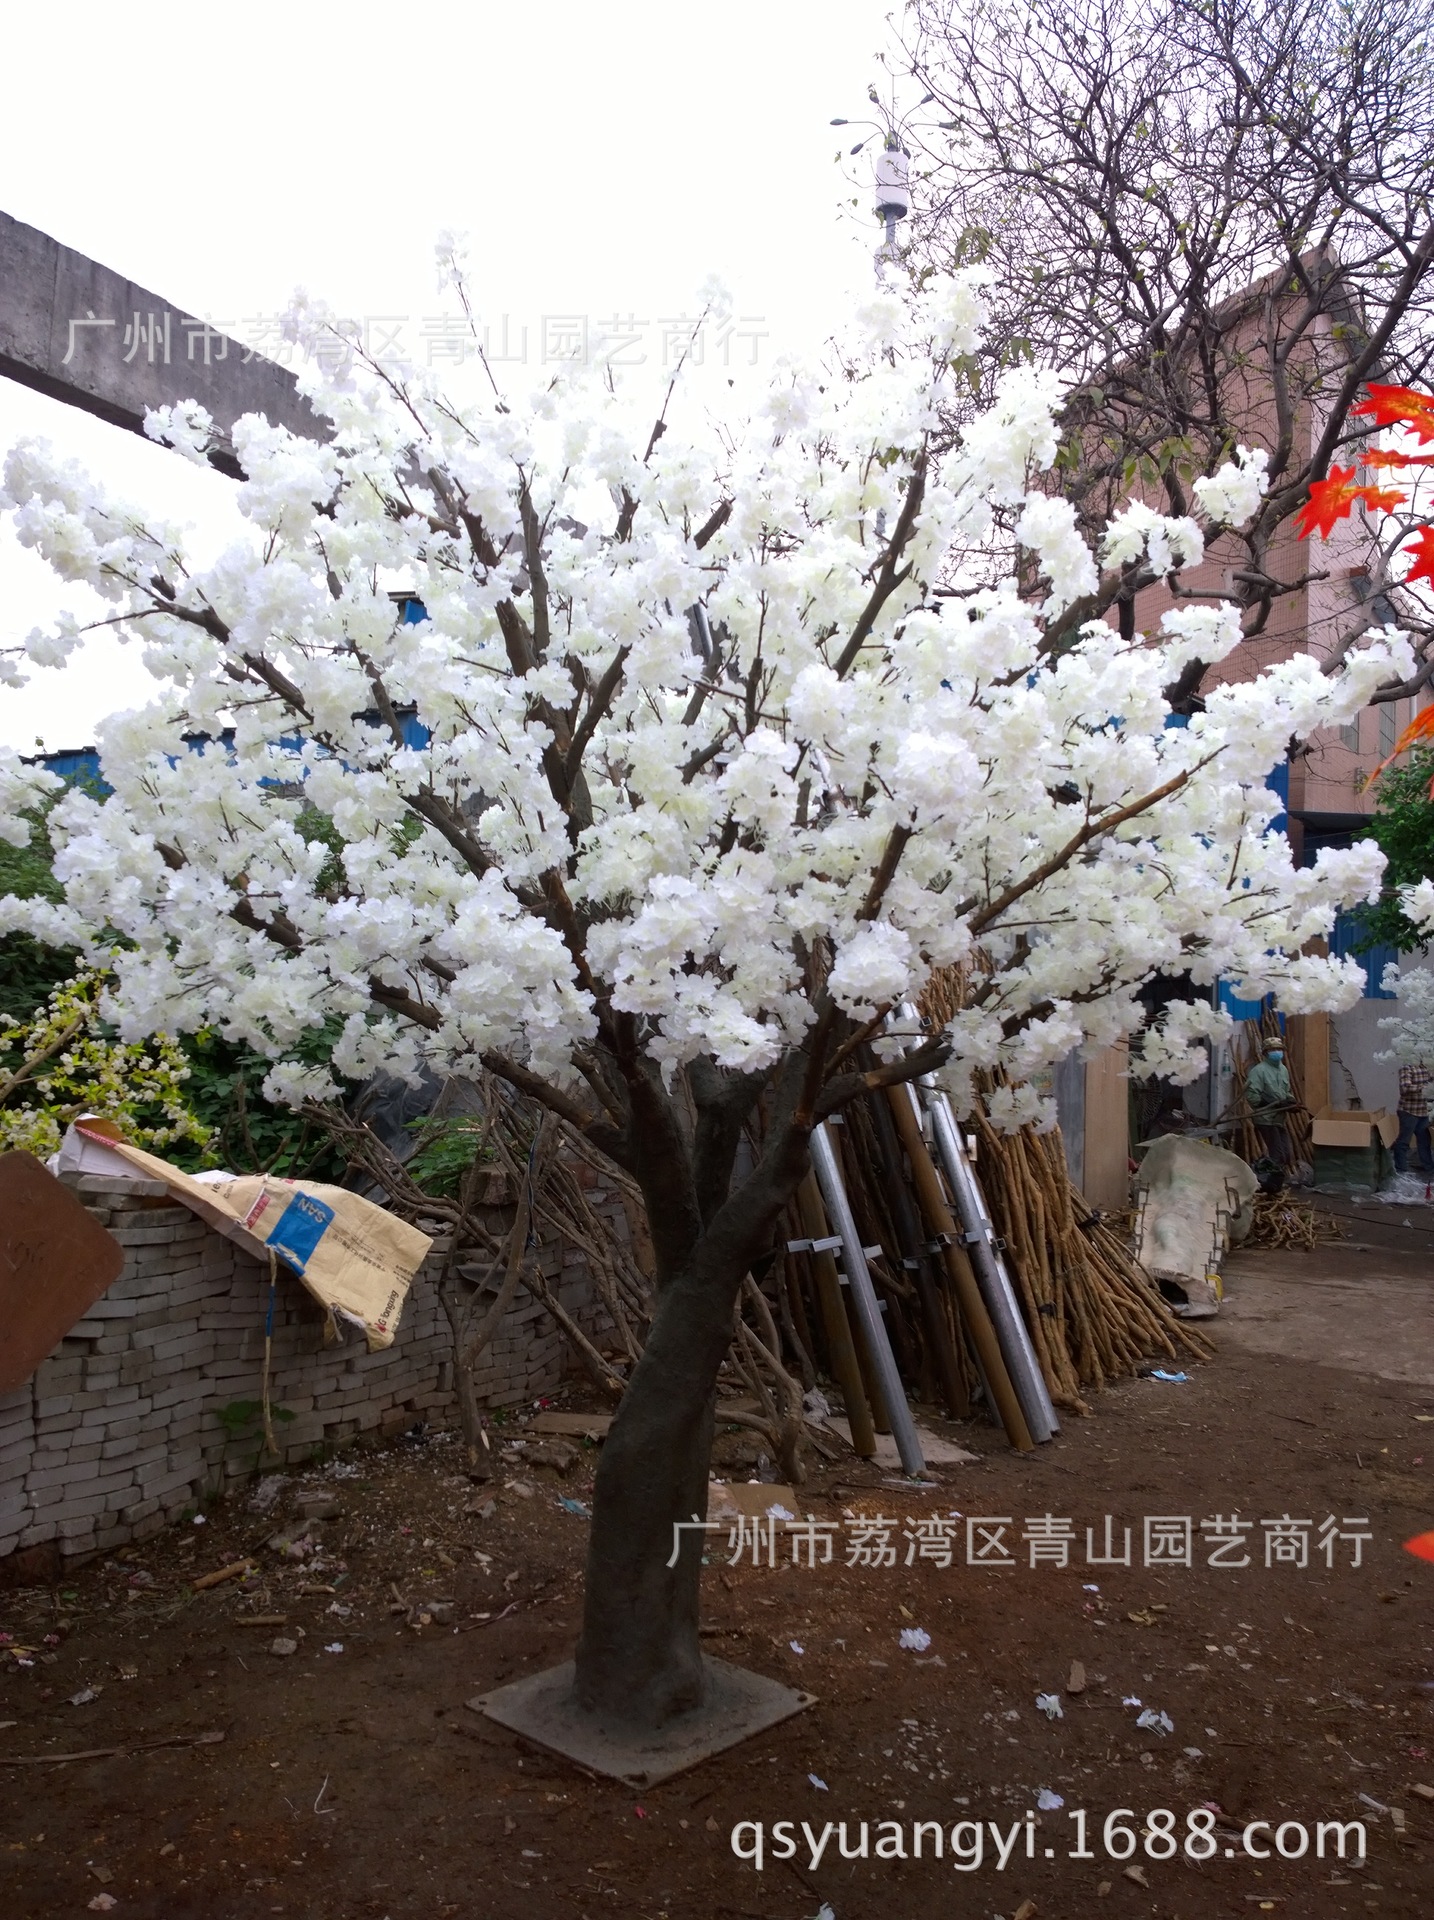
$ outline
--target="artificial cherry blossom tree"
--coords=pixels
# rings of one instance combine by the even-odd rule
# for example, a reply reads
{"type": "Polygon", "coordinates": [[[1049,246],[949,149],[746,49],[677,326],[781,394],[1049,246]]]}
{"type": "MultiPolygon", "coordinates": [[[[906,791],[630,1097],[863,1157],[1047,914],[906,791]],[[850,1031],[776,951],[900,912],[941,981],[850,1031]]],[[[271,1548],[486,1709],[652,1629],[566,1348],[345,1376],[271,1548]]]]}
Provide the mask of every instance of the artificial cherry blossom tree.
{"type": "MultiPolygon", "coordinates": [[[[1194,488],[1205,525],[1130,504],[1090,551],[1055,483],[1057,375],[1019,368],[955,446],[935,437],[982,321],[982,287],[972,276],[929,289],[914,311],[877,296],[830,367],[782,366],[750,420],[650,429],[599,366],[538,390],[448,402],[424,374],[348,360],[314,381],[333,439],[318,446],[254,418],[235,429],[250,536],[202,572],[187,566],[180,541],[29,444],[9,456],[4,488],[21,540],[106,597],[161,684],[150,707],[111,718],[100,737],[107,799],[72,791],[48,815],[65,906],[0,901],[0,923],[107,953],[123,1035],[214,1027],[272,1056],[269,1092],[296,1102],[332,1093],[330,1079],[294,1058],[306,1030],[339,1019],[336,1072],[492,1072],[563,1117],[641,1183],[659,1268],[656,1316],[598,1467],[576,1697],[591,1712],[651,1727],[702,1700],[696,1535],[670,1568],[674,1523],[704,1511],[715,1387],[741,1283],[806,1169],[812,1127],[869,1090],[939,1068],[960,1105],[978,1068],[1005,1068],[1004,1123],[1038,1114],[1030,1077],[1080,1045],[1101,1046],[1142,1027],[1139,988],[1158,971],[1278,995],[1287,1010],[1346,1005],[1360,990],[1354,965],[1304,953],[1341,906],[1375,895],[1383,861],[1366,845],[1294,870],[1264,778],[1295,736],[1351,719],[1409,654],[1397,633],[1372,637],[1333,678],[1302,656],[1214,693],[1189,725],[1169,727],[1162,692],[1189,658],[1219,659],[1241,636],[1230,607],[1184,604],[1134,642],[1071,611],[1132,560],[1163,576],[1196,564],[1209,529],[1258,509],[1262,460],[1244,452],[1194,488]],[[881,1037],[884,1016],[951,964],[970,970],[965,1009],[909,1055],[881,1037]],[[394,591],[418,597],[425,619],[396,619],[394,591]]],[[[1192,1078],[1222,1016],[1195,1002],[1173,1005],[1143,1041],[1144,1069],[1192,1078]]],[[[54,782],[9,756],[0,770],[11,836],[54,782]]],[[[192,407],[153,420],[154,433],[200,457],[209,423],[192,407]]],[[[37,663],[71,655],[81,630],[66,620],[28,646],[37,663]]],[[[329,324],[312,308],[297,318],[317,339],[329,324]]]]}
{"type": "Polygon", "coordinates": [[[1382,977],[1382,985],[1386,993],[1394,996],[1399,1004],[1397,1015],[1378,1021],[1381,1031],[1388,1036],[1387,1048],[1374,1055],[1377,1060],[1401,1064],[1434,1061],[1434,972],[1426,967],[1414,967],[1403,973],[1396,961],[1386,964],[1382,977]]]}

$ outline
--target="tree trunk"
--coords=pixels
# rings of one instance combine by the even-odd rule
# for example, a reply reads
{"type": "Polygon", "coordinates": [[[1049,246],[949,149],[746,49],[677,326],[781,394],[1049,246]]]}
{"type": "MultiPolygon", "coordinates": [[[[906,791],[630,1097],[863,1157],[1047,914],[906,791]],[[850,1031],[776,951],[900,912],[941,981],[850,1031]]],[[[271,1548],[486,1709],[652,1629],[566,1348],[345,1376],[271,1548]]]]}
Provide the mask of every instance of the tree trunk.
{"type": "Polygon", "coordinates": [[[594,1510],[587,1564],[583,1629],[576,1656],[577,1703],[604,1722],[652,1730],[704,1702],[704,1676],[697,1629],[703,1534],[685,1533],[676,1566],[671,1566],[675,1523],[705,1519],[717,1373],[732,1337],[733,1308],[747,1263],[726,1273],[687,1269],[662,1289],[646,1344],[602,1450],[594,1493],[594,1510]]]}
{"type": "Polygon", "coordinates": [[[439,1283],[439,1295],[451,1332],[454,1387],[469,1474],[486,1479],[491,1477],[489,1450],[484,1441],[481,1415],[467,1353],[469,1316],[462,1296],[456,1294],[453,1277],[449,1274],[439,1283]]]}
{"type": "Polygon", "coordinates": [[[586,1574],[583,1627],[576,1654],[575,1703],[605,1726],[647,1733],[704,1704],[705,1678],[697,1625],[704,1533],[674,1534],[675,1526],[705,1520],[717,1376],[731,1341],[736,1301],[752,1261],[770,1250],[773,1229],[809,1164],[810,1116],[796,1105],[810,1070],[804,1055],[793,1054],[778,1075],[761,1158],[735,1191],[731,1179],[743,1117],[756,1098],[759,1081],[702,1077],[694,1134],[685,1138],[665,1089],[645,1065],[625,1075],[631,1110],[625,1164],[643,1190],[660,1282],[648,1336],[603,1448],[596,1481],[586,1574]]]}
{"type": "Polygon", "coordinates": [[[471,1477],[486,1480],[492,1477],[491,1453],[484,1432],[483,1423],[470,1367],[460,1357],[455,1359],[455,1387],[458,1399],[460,1426],[464,1440],[467,1469],[471,1477]]]}

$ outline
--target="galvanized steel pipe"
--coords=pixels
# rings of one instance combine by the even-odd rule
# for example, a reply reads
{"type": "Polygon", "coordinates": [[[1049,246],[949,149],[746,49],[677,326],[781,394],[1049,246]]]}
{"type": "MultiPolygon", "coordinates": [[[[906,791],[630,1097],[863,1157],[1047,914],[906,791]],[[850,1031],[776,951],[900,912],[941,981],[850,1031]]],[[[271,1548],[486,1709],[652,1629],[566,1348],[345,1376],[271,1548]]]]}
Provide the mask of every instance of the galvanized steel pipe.
{"type": "Polygon", "coordinates": [[[811,1159],[832,1230],[841,1237],[851,1302],[866,1341],[867,1349],[887,1410],[893,1436],[903,1469],[913,1476],[925,1471],[925,1462],[881,1314],[826,1122],[814,1128],[810,1143],[811,1159]]]}
{"type": "Polygon", "coordinates": [[[967,1247],[1031,1434],[1038,1443],[1048,1441],[1060,1427],[1008,1270],[1001,1256],[978,1179],[966,1155],[948,1097],[923,1081],[922,1089],[941,1161],[951,1187],[967,1247]]]}

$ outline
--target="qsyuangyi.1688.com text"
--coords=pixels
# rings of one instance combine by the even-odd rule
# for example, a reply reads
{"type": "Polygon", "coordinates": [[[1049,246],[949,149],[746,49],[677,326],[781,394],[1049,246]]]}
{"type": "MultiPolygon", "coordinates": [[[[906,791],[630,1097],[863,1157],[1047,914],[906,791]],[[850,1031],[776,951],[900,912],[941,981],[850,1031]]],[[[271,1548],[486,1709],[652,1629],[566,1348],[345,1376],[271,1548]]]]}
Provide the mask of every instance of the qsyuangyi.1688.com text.
{"type": "Polygon", "coordinates": [[[1117,1808],[1102,1817],[1077,1808],[1065,1813],[1071,1830],[1062,1836],[1032,1811],[1003,1828],[1000,1822],[965,1819],[946,1827],[941,1821],[827,1821],[817,1828],[807,1821],[738,1821],[731,1830],[730,1845],[737,1858],[762,1871],[768,1862],[802,1858],[812,1872],[826,1859],[948,1860],[957,1871],[1004,1870],[1016,1860],[1056,1859],[1113,1861],[1188,1859],[1363,1860],[1367,1846],[1362,1821],[1251,1821],[1240,1829],[1218,1828],[1216,1812],[1202,1805],[1179,1815],[1174,1810],[1117,1808]]]}

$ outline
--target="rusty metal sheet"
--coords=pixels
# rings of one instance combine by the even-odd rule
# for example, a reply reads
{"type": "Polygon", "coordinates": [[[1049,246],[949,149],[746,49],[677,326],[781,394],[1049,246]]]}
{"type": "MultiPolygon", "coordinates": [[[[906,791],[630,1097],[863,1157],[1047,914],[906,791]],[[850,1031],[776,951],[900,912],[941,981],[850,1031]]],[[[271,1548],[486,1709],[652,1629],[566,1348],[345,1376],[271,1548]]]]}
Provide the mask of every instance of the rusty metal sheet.
{"type": "Polygon", "coordinates": [[[40,1364],[117,1278],[124,1263],[124,1249],[87,1211],[75,1195],[28,1153],[0,1153],[0,1394],[24,1384],[40,1364]]]}

